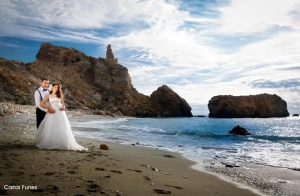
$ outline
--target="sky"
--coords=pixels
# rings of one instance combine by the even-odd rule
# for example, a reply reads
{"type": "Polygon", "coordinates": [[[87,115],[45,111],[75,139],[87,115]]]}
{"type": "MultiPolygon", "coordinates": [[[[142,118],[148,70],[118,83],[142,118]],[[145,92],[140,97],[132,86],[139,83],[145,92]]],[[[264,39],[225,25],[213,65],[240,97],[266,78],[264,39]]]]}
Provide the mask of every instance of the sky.
{"type": "Polygon", "coordinates": [[[300,0],[140,0],[87,0],[83,1],[79,0],[38,0],[1,0],[0,5],[0,57],[25,62],[33,62],[42,42],[47,42],[58,46],[73,47],[93,57],[105,57],[107,44],[111,44],[113,52],[119,63],[128,68],[134,87],[143,94],[149,95],[160,86],[167,85],[188,102],[192,108],[192,114],[209,115],[207,105],[212,96],[223,95],[254,95],[263,93],[276,94],[287,101],[289,114],[300,113],[300,0]]]}

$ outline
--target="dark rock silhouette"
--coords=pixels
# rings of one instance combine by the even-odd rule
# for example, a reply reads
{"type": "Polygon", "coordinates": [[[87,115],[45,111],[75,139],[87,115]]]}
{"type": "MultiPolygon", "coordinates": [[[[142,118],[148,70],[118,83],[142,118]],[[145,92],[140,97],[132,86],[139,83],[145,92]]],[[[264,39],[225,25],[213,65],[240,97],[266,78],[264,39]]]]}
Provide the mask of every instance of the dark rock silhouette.
{"type": "Polygon", "coordinates": [[[252,134],[245,129],[246,128],[241,127],[238,125],[235,127],[230,131],[229,130],[229,134],[238,135],[250,135],[252,134]]]}

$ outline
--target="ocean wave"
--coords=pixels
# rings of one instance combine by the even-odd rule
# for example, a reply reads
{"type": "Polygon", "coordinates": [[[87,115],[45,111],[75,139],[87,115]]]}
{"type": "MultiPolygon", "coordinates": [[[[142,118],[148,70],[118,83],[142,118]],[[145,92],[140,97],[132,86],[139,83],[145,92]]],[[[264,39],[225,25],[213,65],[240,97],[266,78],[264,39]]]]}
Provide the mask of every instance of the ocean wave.
{"type": "Polygon", "coordinates": [[[214,138],[216,139],[226,137],[230,136],[227,134],[219,134],[211,132],[195,130],[181,130],[183,131],[179,131],[175,134],[180,135],[195,136],[199,137],[208,138],[214,138]]]}
{"type": "Polygon", "coordinates": [[[263,141],[280,142],[285,142],[297,144],[300,144],[300,137],[294,137],[280,136],[276,136],[272,135],[274,136],[264,135],[252,135],[254,136],[250,136],[255,139],[256,139],[260,142],[263,141]]]}
{"type": "Polygon", "coordinates": [[[166,131],[160,128],[157,128],[143,127],[128,126],[126,125],[121,125],[117,128],[119,129],[127,131],[137,131],[151,133],[157,133],[162,134],[166,133],[166,131]]]}
{"type": "MultiPolygon", "coordinates": [[[[219,150],[217,151],[222,150],[222,151],[225,150],[223,151],[231,150],[229,149],[224,147],[220,147],[206,146],[202,146],[199,148],[206,150],[219,150]]],[[[234,149],[235,151],[237,150],[235,149],[234,149]]]]}

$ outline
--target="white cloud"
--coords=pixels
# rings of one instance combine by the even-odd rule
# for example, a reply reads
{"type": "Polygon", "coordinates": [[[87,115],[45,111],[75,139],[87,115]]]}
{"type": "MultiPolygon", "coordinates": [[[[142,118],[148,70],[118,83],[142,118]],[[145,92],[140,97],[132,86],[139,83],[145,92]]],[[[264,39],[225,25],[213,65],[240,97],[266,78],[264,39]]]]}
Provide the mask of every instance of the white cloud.
{"type": "MultiPolygon", "coordinates": [[[[60,0],[46,1],[25,0],[23,1],[6,1],[2,2],[3,7],[1,8],[2,22],[23,24],[24,23],[36,26],[57,26],[63,28],[86,29],[101,28],[107,25],[120,24],[120,23],[124,24],[139,20],[136,16],[146,10],[141,6],[137,6],[137,1],[94,1],[88,0],[83,3],[81,0],[67,1],[58,1],[60,0]],[[139,7],[139,9],[135,8],[139,7]]],[[[143,6],[146,8],[149,4],[143,6]]]]}
{"type": "Polygon", "coordinates": [[[222,14],[220,19],[220,23],[221,27],[219,30],[223,33],[243,33],[248,34],[257,32],[261,32],[265,31],[274,26],[281,27],[292,27],[295,23],[299,23],[299,21],[294,21],[291,15],[294,11],[299,12],[300,4],[299,0],[290,0],[286,1],[278,0],[232,0],[230,6],[218,8],[222,14]]]}
{"type": "Polygon", "coordinates": [[[20,45],[8,43],[6,42],[0,42],[0,46],[1,45],[9,47],[17,48],[21,46],[20,45]]]}

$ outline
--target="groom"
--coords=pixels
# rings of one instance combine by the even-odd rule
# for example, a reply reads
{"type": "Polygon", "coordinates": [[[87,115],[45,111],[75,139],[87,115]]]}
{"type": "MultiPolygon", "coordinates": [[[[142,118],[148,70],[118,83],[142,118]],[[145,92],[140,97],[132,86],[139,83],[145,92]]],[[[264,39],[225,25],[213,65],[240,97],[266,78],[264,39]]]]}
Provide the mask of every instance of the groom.
{"type": "MultiPolygon", "coordinates": [[[[36,107],[37,105],[36,111],[36,115],[37,129],[44,118],[46,113],[55,113],[55,112],[52,108],[48,109],[45,109],[40,106],[40,102],[44,99],[45,96],[49,95],[49,91],[47,88],[49,84],[49,80],[45,78],[44,77],[41,81],[41,87],[40,87],[36,90],[34,95],[35,101],[36,107]]],[[[45,102],[47,103],[44,105],[50,106],[49,102],[45,102]]]]}

